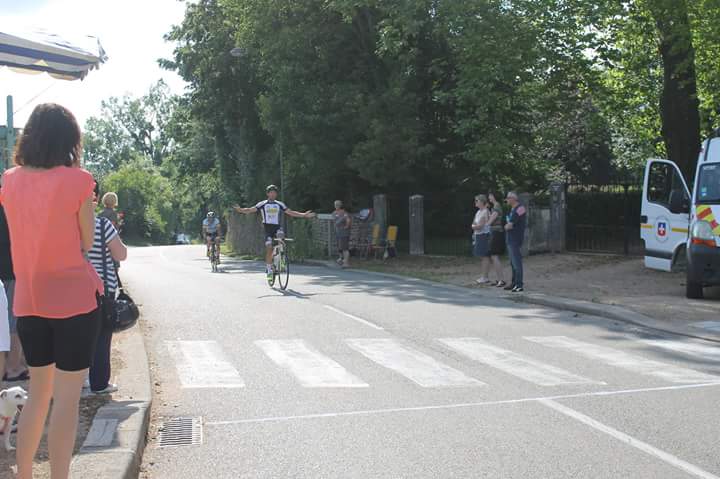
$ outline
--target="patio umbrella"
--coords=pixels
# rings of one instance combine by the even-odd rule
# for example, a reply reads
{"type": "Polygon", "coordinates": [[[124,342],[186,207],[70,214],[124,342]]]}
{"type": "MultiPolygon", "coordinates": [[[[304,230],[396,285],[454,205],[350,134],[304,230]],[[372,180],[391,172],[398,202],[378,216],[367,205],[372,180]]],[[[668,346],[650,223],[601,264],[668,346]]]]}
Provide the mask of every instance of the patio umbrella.
{"type": "Polygon", "coordinates": [[[90,70],[98,68],[107,58],[99,41],[96,37],[88,36],[66,37],[43,30],[23,31],[14,31],[1,27],[0,32],[0,65],[22,73],[40,73],[45,72],[56,78],[66,80],[74,80],[84,78],[90,70]]]}

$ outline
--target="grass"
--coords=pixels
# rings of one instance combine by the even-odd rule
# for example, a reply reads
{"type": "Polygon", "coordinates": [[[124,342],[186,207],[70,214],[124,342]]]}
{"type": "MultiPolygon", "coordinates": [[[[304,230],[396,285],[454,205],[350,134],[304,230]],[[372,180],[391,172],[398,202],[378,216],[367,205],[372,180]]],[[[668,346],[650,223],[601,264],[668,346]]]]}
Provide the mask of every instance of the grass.
{"type": "Polygon", "coordinates": [[[240,254],[234,251],[230,245],[226,244],[222,244],[220,250],[222,255],[232,258],[240,260],[255,261],[261,260],[261,257],[249,254],[240,254]]]}
{"type": "Polygon", "coordinates": [[[383,273],[388,273],[425,280],[440,282],[447,282],[448,272],[443,270],[437,271],[432,271],[445,264],[455,262],[468,262],[468,258],[457,256],[436,257],[430,258],[426,257],[423,259],[406,255],[401,255],[396,258],[393,258],[386,261],[370,260],[365,260],[354,257],[351,261],[352,268],[383,273]]]}

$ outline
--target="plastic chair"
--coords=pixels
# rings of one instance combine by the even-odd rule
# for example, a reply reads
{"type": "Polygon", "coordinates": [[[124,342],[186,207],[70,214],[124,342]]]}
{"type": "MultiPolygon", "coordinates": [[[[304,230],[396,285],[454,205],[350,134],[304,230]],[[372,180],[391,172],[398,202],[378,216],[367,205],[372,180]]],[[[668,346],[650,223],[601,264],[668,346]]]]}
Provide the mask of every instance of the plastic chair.
{"type": "Polygon", "coordinates": [[[391,249],[396,249],[396,244],[398,233],[398,226],[389,226],[388,229],[386,238],[384,246],[383,260],[387,260],[390,256],[389,251],[391,249]]]}

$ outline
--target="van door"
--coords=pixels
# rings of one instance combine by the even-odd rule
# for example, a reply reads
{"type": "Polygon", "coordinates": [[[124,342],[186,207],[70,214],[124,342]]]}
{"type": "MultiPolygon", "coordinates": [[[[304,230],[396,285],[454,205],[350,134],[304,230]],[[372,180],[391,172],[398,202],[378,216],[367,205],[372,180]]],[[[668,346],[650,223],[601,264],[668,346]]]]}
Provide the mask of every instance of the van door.
{"type": "Polygon", "coordinates": [[[641,218],[641,236],[645,244],[645,267],[671,272],[674,258],[680,247],[687,242],[690,216],[690,194],[684,179],[679,169],[675,163],[665,160],[649,160],[646,166],[644,181],[641,218]]]}

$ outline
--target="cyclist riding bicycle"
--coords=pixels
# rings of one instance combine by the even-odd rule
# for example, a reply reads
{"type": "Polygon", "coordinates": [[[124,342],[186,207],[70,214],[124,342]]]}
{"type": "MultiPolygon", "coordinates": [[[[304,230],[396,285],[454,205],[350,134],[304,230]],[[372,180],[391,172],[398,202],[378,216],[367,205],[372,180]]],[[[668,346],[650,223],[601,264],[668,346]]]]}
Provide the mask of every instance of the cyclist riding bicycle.
{"type": "Polygon", "coordinates": [[[307,211],[303,213],[290,209],[282,202],[277,200],[278,194],[278,187],[272,184],[266,187],[267,199],[258,203],[253,207],[243,208],[239,206],[233,206],[236,211],[243,214],[252,214],[261,212],[264,229],[264,233],[266,249],[266,270],[269,280],[273,275],[272,263],[273,245],[273,241],[282,229],[282,222],[283,214],[297,218],[313,218],[317,215],[311,211],[307,211]]]}
{"type": "MultiPolygon", "coordinates": [[[[215,243],[217,252],[219,252],[219,242],[221,234],[221,224],[219,219],[215,217],[215,213],[211,211],[207,213],[207,215],[202,224],[203,235],[206,241],[207,249],[207,256],[210,257],[211,245],[215,243]]],[[[218,256],[218,263],[219,261],[219,254],[218,256]]]]}

